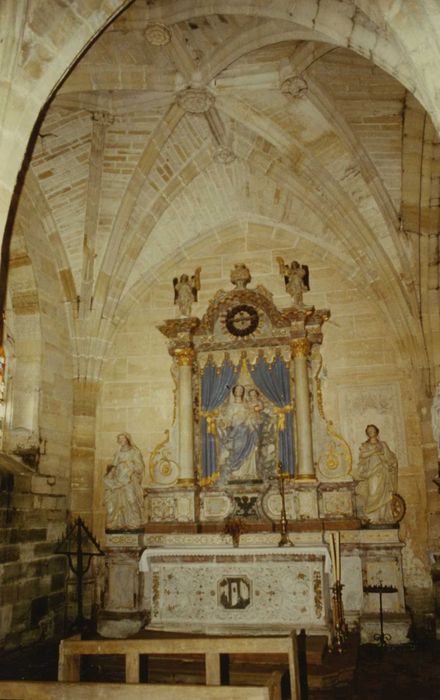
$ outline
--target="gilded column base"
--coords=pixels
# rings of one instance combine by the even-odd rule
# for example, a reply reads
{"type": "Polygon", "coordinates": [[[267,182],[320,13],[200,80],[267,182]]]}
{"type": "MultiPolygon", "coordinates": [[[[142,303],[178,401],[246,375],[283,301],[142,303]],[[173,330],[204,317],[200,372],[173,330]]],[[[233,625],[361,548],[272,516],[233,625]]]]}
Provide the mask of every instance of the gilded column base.
{"type": "Polygon", "coordinates": [[[182,479],[178,479],[177,482],[177,487],[182,487],[186,488],[187,487],[189,488],[194,487],[195,482],[194,478],[184,478],[182,479]]]}
{"type": "Polygon", "coordinates": [[[293,480],[295,482],[316,484],[317,480],[315,475],[301,474],[302,475],[295,476],[293,480]]]}

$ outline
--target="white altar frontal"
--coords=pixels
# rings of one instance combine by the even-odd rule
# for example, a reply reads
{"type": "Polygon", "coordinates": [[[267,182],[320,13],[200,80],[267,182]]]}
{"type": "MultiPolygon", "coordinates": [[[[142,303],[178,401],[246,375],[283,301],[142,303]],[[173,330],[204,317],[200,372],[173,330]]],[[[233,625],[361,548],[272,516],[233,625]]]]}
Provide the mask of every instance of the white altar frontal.
{"type": "MultiPolygon", "coordinates": [[[[201,319],[188,315],[162,322],[158,330],[168,338],[171,369],[176,382],[174,422],[149,457],[149,480],[143,482],[143,503],[136,504],[143,520],[138,526],[120,527],[116,486],[125,488],[117,466],[107,479],[106,577],[103,609],[99,615],[98,630],[105,637],[128,637],[143,628],[216,634],[274,634],[294,628],[332,637],[335,622],[332,594],[336,580],[342,585],[342,601],[347,627],[360,628],[362,642],[372,641],[379,628],[379,598],[370,588],[385,583],[394,589],[383,598],[385,633],[391,634],[393,643],[406,643],[409,623],[405,605],[398,520],[402,517],[402,499],[396,494],[383,492],[382,467],[397,470],[392,453],[371,428],[364,450],[366,496],[362,501],[353,475],[350,447],[325,414],[320,377],[322,329],[331,312],[305,305],[297,279],[304,280],[307,269],[295,262],[281,268],[292,291],[293,306],[280,310],[274,305],[271,292],[261,286],[250,288],[251,276],[246,264],[236,264],[231,273],[232,290],[218,290],[201,319]],[[377,476],[374,484],[367,481],[369,465],[377,476]],[[378,504],[368,497],[368,487],[378,504]]],[[[122,438],[123,468],[128,469],[131,446],[122,438]]],[[[127,500],[133,502],[139,492],[132,489],[127,500]]],[[[190,304],[186,301],[185,312],[190,315],[190,304]]]]}

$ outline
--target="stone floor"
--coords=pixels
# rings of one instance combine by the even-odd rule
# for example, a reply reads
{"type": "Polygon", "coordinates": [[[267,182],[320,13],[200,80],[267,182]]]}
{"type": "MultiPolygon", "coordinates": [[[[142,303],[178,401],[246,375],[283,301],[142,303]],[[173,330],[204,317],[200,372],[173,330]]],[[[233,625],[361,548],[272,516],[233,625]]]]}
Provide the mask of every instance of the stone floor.
{"type": "MultiPolygon", "coordinates": [[[[405,647],[381,651],[377,647],[363,646],[359,650],[357,667],[353,679],[326,690],[309,689],[307,696],[309,700],[440,700],[440,640],[418,646],[413,649],[405,647]]],[[[24,649],[0,654],[0,680],[57,680],[58,645],[54,642],[46,642],[24,649]]]]}
{"type": "Polygon", "coordinates": [[[419,647],[414,649],[404,647],[382,651],[376,647],[366,645],[360,648],[357,667],[352,681],[326,690],[317,690],[309,691],[309,700],[410,700],[440,700],[440,642],[437,641],[428,646],[419,647]]]}

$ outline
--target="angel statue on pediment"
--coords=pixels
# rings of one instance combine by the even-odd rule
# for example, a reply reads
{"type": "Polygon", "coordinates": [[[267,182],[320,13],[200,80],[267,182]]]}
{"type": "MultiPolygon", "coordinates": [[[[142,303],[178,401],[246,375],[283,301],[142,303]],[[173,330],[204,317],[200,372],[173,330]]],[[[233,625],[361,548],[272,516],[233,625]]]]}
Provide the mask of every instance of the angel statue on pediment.
{"type": "Polygon", "coordinates": [[[191,279],[187,274],[182,274],[179,278],[175,277],[173,280],[174,292],[174,304],[178,305],[180,312],[182,316],[190,316],[192,304],[197,301],[197,294],[200,289],[200,277],[201,267],[197,267],[191,279]]]}
{"type": "Polygon", "coordinates": [[[310,290],[309,283],[309,269],[307,265],[303,265],[294,259],[289,265],[284,263],[283,257],[276,257],[279,267],[279,272],[284,278],[286,291],[289,293],[292,298],[295,306],[304,306],[303,299],[303,293],[310,290]]]}

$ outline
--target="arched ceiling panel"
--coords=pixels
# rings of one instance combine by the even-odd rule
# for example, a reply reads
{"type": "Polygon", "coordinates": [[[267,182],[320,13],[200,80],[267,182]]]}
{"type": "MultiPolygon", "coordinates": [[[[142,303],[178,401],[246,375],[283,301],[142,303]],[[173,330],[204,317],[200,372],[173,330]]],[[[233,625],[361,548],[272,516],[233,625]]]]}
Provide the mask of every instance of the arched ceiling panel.
{"type": "Polygon", "coordinates": [[[351,2],[309,2],[235,3],[202,1],[197,4],[186,2],[163,2],[151,5],[136,0],[100,37],[71,74],[48,111],[32,166],[57,228],[80,299],[83,316],[81,333],[95,338],[87,352],[93,353],[107,342],[109,329],[118,320],[121,304],[146,271],[175,255],[222,222],[245,220],[276,222],[293,230],[350,266],[360,285],[369,284],[376,298],[396,306],[395,325],[415,309],[406,274],[407,253],[400,237],[402,111],[405,101],[405,88],[372,63],[341,46],[353,46],[391,71],[398,67],[400,77],[409,84],[410,62],[398,42],[389,44],[377,34],[381,27],[351,2]],[[180,92],[191,83],[215,106],[184,107],[180,92]],[[300,74],[306,82],[306,92],[299,98],[282,89],[283,80],[300,74]],[[166,24],[162,38],[169,32],[169,43],[153,46],[147,34],[155,20],[166,24]],[[232,165],[216,165],[218,149],[236,158],[232,165]],[[98,143],[103,145],[96,159],[98,143]],[[103,119],[100,130],[95,121],[103,119]]]}

